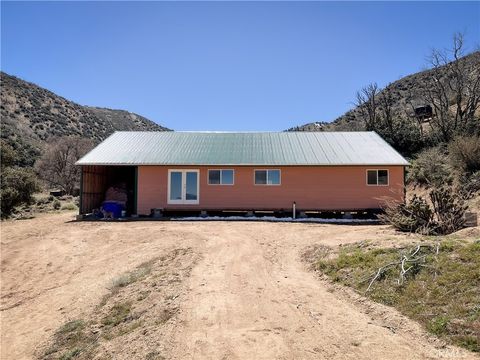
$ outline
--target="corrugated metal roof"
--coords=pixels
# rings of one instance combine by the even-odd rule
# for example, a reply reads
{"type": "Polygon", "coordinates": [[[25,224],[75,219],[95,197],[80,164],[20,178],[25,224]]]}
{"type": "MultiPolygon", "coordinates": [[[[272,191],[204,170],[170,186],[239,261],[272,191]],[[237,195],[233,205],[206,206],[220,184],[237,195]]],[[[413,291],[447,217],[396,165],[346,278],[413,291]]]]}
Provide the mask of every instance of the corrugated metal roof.
{"type": "Polygon", "coordinates": [[[378,135],[374,132],[115,132],[76,163],[79,165],[279,165],[408,165],[407,161],[378,135]]]}

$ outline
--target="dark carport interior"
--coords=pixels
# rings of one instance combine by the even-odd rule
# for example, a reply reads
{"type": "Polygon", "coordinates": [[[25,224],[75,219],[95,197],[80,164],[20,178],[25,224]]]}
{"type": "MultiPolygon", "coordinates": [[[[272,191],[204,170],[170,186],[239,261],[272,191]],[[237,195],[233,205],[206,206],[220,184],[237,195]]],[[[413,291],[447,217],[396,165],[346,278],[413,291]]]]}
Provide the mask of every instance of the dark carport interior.
{"type": "Polygon", "coordinates": [[[101,209],[102,205],[106,199],[107,193],[111,193],[119,189],[125,194],[126,201],[125,210],[127,215],[135,214],[137,199],[136,188],[137,166],[103,166],[83,165],[82,170],[80,197],[80,214],[89,214],[101,209]]]}

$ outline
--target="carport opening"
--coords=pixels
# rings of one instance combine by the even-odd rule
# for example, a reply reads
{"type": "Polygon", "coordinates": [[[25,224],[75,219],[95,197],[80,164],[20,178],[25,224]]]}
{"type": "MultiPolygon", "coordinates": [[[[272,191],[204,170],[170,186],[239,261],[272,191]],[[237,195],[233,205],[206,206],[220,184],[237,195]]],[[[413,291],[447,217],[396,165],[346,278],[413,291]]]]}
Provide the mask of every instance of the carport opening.
{"type": "Polygon", "coordinates": [[[137,168],[134,166],[82,166],[82,172],[80,196],[80,214],[87,214],[92,213],[96,210],[100,210],[102,204],[106,199],[107,190],[114,188],[124,188],[126,195],[126,211],[127,215],[135,214],[137,201],[136,196],[136,180],[137,168]]]}

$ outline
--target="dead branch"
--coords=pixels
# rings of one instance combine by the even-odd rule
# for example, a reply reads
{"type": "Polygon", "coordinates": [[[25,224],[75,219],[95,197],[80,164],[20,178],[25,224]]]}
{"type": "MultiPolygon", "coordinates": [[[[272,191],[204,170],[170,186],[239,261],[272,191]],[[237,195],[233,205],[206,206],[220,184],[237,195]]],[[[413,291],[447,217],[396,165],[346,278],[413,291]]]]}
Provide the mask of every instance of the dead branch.
{"type": "Polygon", "coordinates": [[[380,267],[377,271],[367,277],[364,281],[365,281],[372,277],[366,290],[365,293],[368,293],[371,289],[375,281],[379,280],[384,273],[389,269],[393,267],[399,267],[399,276],[397,280],[397,285],[402,285],[406,282],[407,274],[416,268],[421,267],[434,269],[436,268],[425,264],[426,262],[426,258],[428,254],[419,255],[421,248],[427,248],[432,250],[437,257],[439,250],[439,244],[438,242],[434,248],[432,245],[418,245],[406,254],[402,252],[400,260],[395,262],[392,262],[380,267]]]}

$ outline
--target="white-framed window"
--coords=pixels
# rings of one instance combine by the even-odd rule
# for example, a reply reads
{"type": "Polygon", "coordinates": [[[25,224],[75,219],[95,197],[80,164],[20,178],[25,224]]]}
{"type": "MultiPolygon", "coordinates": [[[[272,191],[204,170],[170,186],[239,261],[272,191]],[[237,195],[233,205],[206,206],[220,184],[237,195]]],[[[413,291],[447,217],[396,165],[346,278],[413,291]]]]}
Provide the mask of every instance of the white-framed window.
{"type": "Polygon", "coordinates": [[[254,184],[257,185],[280,185],[281,183],[281,171],[278,169],[259,169],[254,171],[254,184]]]}
{"type": "Polygon", "coordinates": [[[167,204],[199,204],[199,170],[195,169],[168,169],[168,185],[167,204]]]}
{"type": "Polygon", "coordinates": [[[389,171],[386,169],[368,169],[367,172],[366,177],[367,185],[372,186],[388,186],[389,184],[389,171]]]}
{"type": "Polygon", "coordinates": [[[234,170],[232,169],[209,169],[208,172],[208,184],[211,185],[234,185],[234,170]]]}

